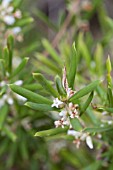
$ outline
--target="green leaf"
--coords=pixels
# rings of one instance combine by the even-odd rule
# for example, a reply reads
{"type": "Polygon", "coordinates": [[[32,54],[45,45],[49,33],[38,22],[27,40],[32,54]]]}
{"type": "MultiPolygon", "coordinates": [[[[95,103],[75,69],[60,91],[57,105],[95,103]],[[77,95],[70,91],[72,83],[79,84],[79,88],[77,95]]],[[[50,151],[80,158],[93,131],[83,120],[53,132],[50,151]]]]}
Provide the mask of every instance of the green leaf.
{"type": "Polygon", "coordinates": [[[46,78],[40,73],[33,73],[33,75],[34,79],[38,81],[42,86],[42,87],[48,91],[52,96],[57,97],[59,96],[58,92],[54,89],[48,80],[46,80],[46,78]]]}
{"type": "Polygon", "coordinates": [[[85,103],[82,107],[80,111],[80,115],[81,115],[85,112],[92,100],[94,93],[93,91],[92,91],[85,103]]]}
{"type": "Polygon", "coordinates": [[[21,27],[29,24],[34,21],[33,18],[29,17],[25,17],[27,18],[22,18],[22,19],[15,22],[15,25],[17,25],[21,27]]]}
{"type": "Polygon", "coordinates": [[[66,96],[66,93],[64,88],[63,87],[61,80],[61,78],[57,75],[55,78],[56,85],[58,92],[61,96],[66,96]]]}
{"type": "Polygon", "coordinates": [[[27,63],[29,58],[24,58],[17,68],[14,70],[10,77],[11,78],[15,76],[19,73],[20,73],[23,68],[24,68],[27,63]]]}
{"type": "Polygon", "coordinates": [[[113,126],[108,126],[104,127],[98,127],[90,128],[86,128],[85,127],[84,132],[97,133],[95,132],[99,133],[108,131],[113,130],[113,126]]]}
{"type": "Polygon", "coordinates": [[[50,68],[48,69],[50,69],[55,72],[55,73],[60,74],[61,70],[60,72],[60,69],[58,65],[54,65],[56,64],[50,59],[39,53],[36,53],[36,57],[39,61],[40,62],[44,65],[46,65],[46,66],[50,68]]]}
{"type": "Polygon", "coordinates": [[[98,80],[96,81],[95,81],[91,83],[85,87],[74,94],[69,100],[69,101],[73,102],[77,100],[75,99],[78,99],[86,95],[94,90],[98,85],[100,81],[98,80]]]}
{"type": "Polygon", "coordinates": [[[0,92],[0,96],[1,96],[6,92],[7,88],[6,84],[4,87],[3,86],[0,92]]]}
{"type": "Polygon", "coordinates": [[[84,43],[83,33],[80,33],[78,39],[78,49],[79,53],[83,56],[81,57],[84,57],[85,60],[89,68],[90,68],[91,58],[90,54],[85,42],[84,43]]]}
{"type": "Polygon", "coordinates": [[[12,84],[9,85],[9,86],[13,91],[22,96],[33,102],[40,103],[49,104],[53,104],[51,103],[53,102],[48,99],[40,95],[26,89],[22,87],[12,84]]]}
{"type": "Polygon", "coordinates": [[[110,113],[113,113],[113,108],[109,108],[99,107],[101,108],[97,108],[102,111],[106,111],[110,113]]]}
{"type": "Polygon", "coordinates": [[[61,60],[59,56],[52,46],[51,45],[46,39],[43,39],[42,43],[45,48],[49,53],[56,63],[57,62],[59,64],[61,64],[61,60]]]}
{"type": "Polygon", "coordinates": [[[35,110],[42,111],[46,112],[49,111],[55,110],[55,108],[52,108],[51,105],[45,104],[39,104],[31,102],[26,102],[24,105],[29,107],[35,110]]]}
{"type": "Polygon", "coordinates": [[[98,74],[98,76],[102,76],[103,70],[103,65],[104,65],[102,61],[103,61],[103,48],[101,44],[97,44],[97,45],[94,56],[95,60],[95,70],[98,74]]]}
{"type": "Polygon", "coordinates": [[[7,45],[9,52],[9,61],[8,66],[8,70],[11,74],[12,68],[12,61],[13,53],[14,39],[12,35],[10,35],[7,40],[7,45]]]}
{"type": "Polygon", "coordinates": [[[77,119],[79,118],[70,118],[70,121],[74,130],[78,131],[82,130],[82,126],[79,120],[77,119]]]}
{"type": "Polygon", "coordinates": [[[8,112],[8,107],[9,106],[5,105],[0,109],[0,130],[1,130],[5,122],[8,112]]]}
{"type": "Polygon", "coordinates": [[[109,55],[106,62],[106,65],[108,73],[110,73],[112,70],[111,63],[109,55]]]}
{"type": "Polygon", "coordinates": [[[113,96],[111,87],[108,86],[107,92],[107,96],[110,108],[111,107],[113,107],[113,96]]]}
{"type": "Polygon", "coordinates": [[[64,127],[66,128],[56,128],[48,130],[37,132],[36,131],[35,136],[44,137],[46,137],[58,134],[63,133],[65,133],[68,129],[68,127],[64,127]]]}
{"type": "Polygon", "coordinates": [[[33,84],[27,84],[23,85],[23,87],[29,90],[33,91],[38,90],[42,90],[43,88],[40,84],[36,84],[32,83],[33,84]]]}
{"type": "Polygon", "coordinates": [[[7,47],[5,47],[3,51],[3,57],[5,61],[5,64],[7,70],[9,58],[9,51],[7,47]]]}
{"type": "Polygon", "coordinates": [[[17,137],[10,129],[10,128],[5,126],[4,128],[3,126],[3,130],[6,135],[14,142],[16,141],[17,137]]]}
{"type": "Polygon", "coordinates": [[[68,76],[68,80],[69,86],[70,87],[73,89],[74,88],[74,84],[76,72],[77,66],[77,52],[75,46],[75,42],[72,47],[72,52],[70,60],[70,68],[68,76]]]}

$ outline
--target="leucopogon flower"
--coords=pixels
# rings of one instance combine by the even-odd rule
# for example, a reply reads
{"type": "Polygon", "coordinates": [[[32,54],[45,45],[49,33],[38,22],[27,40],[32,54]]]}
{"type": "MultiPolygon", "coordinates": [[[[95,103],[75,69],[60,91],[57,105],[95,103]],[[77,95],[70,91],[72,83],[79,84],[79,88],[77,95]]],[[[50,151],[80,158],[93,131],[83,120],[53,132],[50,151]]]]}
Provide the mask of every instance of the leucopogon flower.
{"type": "Polygon", "coordinates": [[[22,14],[20,10],[18,9],[15,10],[12,3],[12,0],[2,0],[0,3],[0,20],[2,21],[0,27],[0,33],[1,31],[0,39],[4,39],[5,40],[1,43],[4,45],[6,44],[6,40],[9,34],[10,36],[10,34],[14,35],[14,36],[17,41],[21,41],[23,40],[23,36],[21,32],[21,27],[15,26],[12,25],[14,25],[17,19],[18,20],[22,18],[22,14]],[[14,26],[12,27],[9,26],[14,26]]]}
{"type": "MultiPolygon", "coordinates": [[[[2,95],[0,99],[0,108],[6,103],[10,104],[8,105],[13,105],[14,101],[13,97],[11,96],[9,88],[8,88],[5,94],[2,95]]],[[[24,102],[27,100],[27,99],[17,94],[15,94],[15,96],[17,99],[18,100],[24,102]]],[[[19,86],[20,86],[24,83],[23,82],[22,80],[19,80],[13,83],[19,86]]],[[[7,85],[8,83],[4,81],[1,81],[0,84],[0,88],[1,88],[7,85]]]]}
{"type": "Polygon", "coordinates": [[[72,142],[75,143],[77,148],[79,148],[81,141],[86,141],[87,146],[91,149],[93,149],[93,144],[91,136],[87,133],[80,132],[73,130],[68,130],[67,134],[75,137],[75,140],[72,142]]]}
{"type": "MultiPolygon", "coordinates": [[[[79,105],[71,102],[69,102],[69,98],[73,96],[76,92],[72,90],[72,89],[68,87],[68,84],[66,76],[66,70],[64,67],[63,72],[62,85],[66,92],[66,100],[60,96],[58,100],[58,98],[55,98],[53,101],[53,105],[52,103],[51,107],[55,107],[60,109],[59,115],[60,119],[55,121],[54,123],[56,128],[60,127],[65,128],[63,127],[67,126],[69,127],[67,132],[67,136],[68,135],[74,136],[75,140],[72,142],[75,143],[77,148],[79,148],[80,145],[82,141],[85,141],[87,145],[90,149],[93,149],[93,144],[91,136],[87,133],[80,131],[81,132],[73,130],[72,124],[71,123],[71,119],[75,119],[73,118],[79,119],[80,122],[79,113],[79,105]]],[[[84,125],[82,124],[81,124],[82,126],[84,125]]]]}

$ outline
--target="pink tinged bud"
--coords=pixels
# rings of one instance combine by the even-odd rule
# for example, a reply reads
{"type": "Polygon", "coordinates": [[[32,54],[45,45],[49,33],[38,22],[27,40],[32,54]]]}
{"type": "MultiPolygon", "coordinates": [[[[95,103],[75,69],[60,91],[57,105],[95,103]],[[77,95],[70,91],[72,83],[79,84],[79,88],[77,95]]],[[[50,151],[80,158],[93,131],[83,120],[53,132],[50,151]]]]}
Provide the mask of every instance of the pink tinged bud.
{"type": "Polygon", "coordinates": [[[20,19],[22,16],[22,14],[20,10],[18,10],[14,13],[14,17],[20,19]]]}
{"type": "Polygon", "coordinates": [[[93,148],[92,138],[89,136],[87,136],[86,139],[86,143],[90,149],[94,149],[93,148]]]}

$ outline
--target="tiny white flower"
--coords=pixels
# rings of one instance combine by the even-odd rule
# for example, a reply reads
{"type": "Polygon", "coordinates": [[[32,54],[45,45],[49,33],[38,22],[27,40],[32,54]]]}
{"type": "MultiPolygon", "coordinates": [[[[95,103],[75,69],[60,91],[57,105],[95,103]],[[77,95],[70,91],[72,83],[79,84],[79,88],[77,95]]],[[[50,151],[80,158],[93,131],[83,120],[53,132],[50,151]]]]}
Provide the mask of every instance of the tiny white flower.
{"type": "Polygon", "coordinates": [[[108,112],[104,111],[103,110],[102,115],[106,115],[107,113],[108,112]]]}
{"type": "Polygon", "coordinates": [[[90,149],[93,149],[93,145],[91,136],[87,136],[86,139],[86,143],[90,149]]]}
{"type": "Polygon", "coordinates": [[[57,120],[59,121],[55,121],[54,123],[56,127],[56,128],[62,126],[60,127],[64,128],[63,121],[64,120],[57,120]]]}
{"type": "Polygon", "coordinates": [[[14,13],[14,17],[18,18],[19,20],[22,16],[22,14],[20,10],[18,10],[14,13]]]}
{"type": "Polygon", "coordinates": [[[1,97],[0,102],[0,109],[5,103],[5,102],[1,97]]]}
{"type": "Polygon", "coordinates": [[[3,0],[1,5],[5,8],[7,8],[12,0],[3,0]]]}
{"type": "Polygon", "coordinates": [[[14,102],[12,98],[10,97],[8,97],[7,101],[9,105],[12,105],[14,102]]]}
{"type": "Polygon", "coordinates": [[[57,98],[56,97],[53,101],[53,105],[52,103],[51,107],[61,108],[59,107],[63,105],[63,104],[64,103],[57,98]]]}
{"type": "Polygon", "coordinates": [[[108,123],[109,125],[113,124],[113,121],[111,120],[109,120],[108,123]]]}
{"type": "Polygon", "coordinates": [[[19,80],[14,83],[14,84],[19,86],[23,84],[23,81],[21,80],[19,80]]]}
{"type": "Polygon", "coordinates": [[[20,27],[16,27],[12,29],[13,33],[16,34],[20,33],[21,32],[21,28],[20,27]]]}
{"type": "Polygon", "coordinates": [[[7,15],[4,17],[4,22],[9,25],[13,25],[15,21],[15,18],[13,16],[7,15]]]}
{"type": "Polygon", "coordinates": [[[77,140],[81,135],[81,132],[80,132],[73,130],[68,130],[67,134],[70,135],[74,136],[77,140]]]}
{"type": "Polygon", "coordinates": [[[2,87],[6,85],[6,82],[5,81],[1,81],[0,86],[2,87]]]}
{"type": "Polygon", "coordinates": [[[11,6],[10,5],[7,9],[7,12],[10,13],[15,9],[11,6]]]}

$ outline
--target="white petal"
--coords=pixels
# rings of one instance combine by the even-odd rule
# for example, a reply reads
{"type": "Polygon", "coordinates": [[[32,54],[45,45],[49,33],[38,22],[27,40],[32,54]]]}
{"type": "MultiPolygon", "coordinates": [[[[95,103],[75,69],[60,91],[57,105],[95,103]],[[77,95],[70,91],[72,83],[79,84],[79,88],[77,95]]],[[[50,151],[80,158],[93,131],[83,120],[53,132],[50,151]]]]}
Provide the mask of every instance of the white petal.
{"type": "Polygon", "coordinates": [[[76,139],[81,136],[81,132],[78,132],[74,130],[68,130],[67,134],[70,135],[74,136],[76,139]]]}
{"type": "Polygon", "coordinates": [[[7,100],[8,104],[11,105],[14,103],[12,98],[10,96],[7,100]]]}
{"type": "Polygon", "coordinates": [[[19,80],[14,83],[14,84],[19,86],[23,84],[23,81],[21,80],[19,80]]]}
{"type": "Polygon", "coordinates": [[[12,0],[3,0],[2,2],[2,6],[5,8],[7,8],[7,7],[11,1],[12,0]]]}
{"type": "Polygon", "coordinates": [[[20,33],[21,32],[21,28],[20,27],[16,27],[12,29],[13,33],[16,34],[20,33]]]}
{"type": "Polygon", "coordinates": [[[86,139],[86,143],[90,149],[94,149],[93,148],[92,138],[89,136],[87,136],[86,139]]]}
{"type": "Polygon", "coordinates": [[[15,21],[15,18],[12,16],[7,15],[7,16],[4,17],[4,22],[9,25],[13,25],[15,21]]]}

